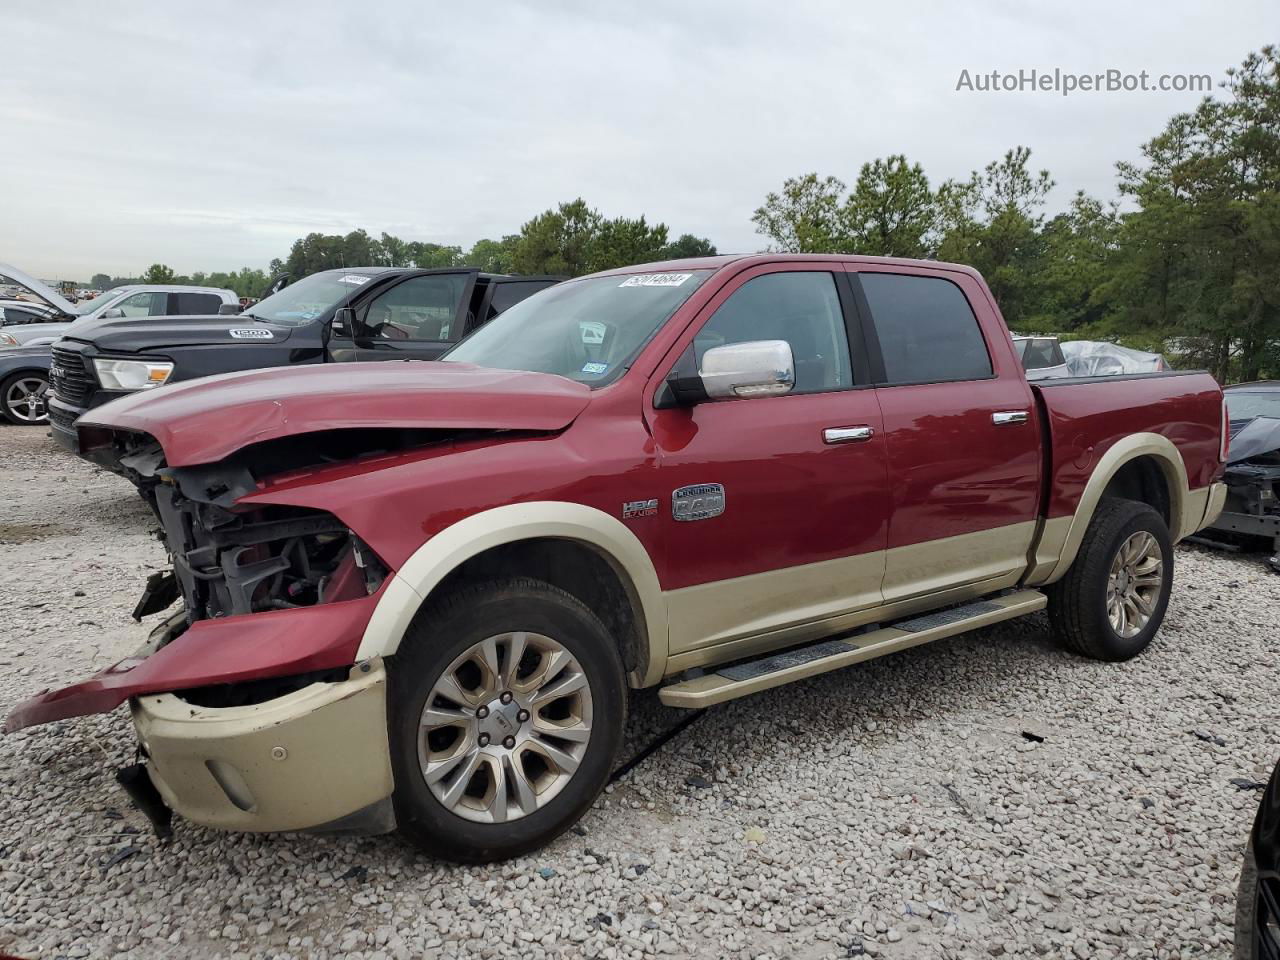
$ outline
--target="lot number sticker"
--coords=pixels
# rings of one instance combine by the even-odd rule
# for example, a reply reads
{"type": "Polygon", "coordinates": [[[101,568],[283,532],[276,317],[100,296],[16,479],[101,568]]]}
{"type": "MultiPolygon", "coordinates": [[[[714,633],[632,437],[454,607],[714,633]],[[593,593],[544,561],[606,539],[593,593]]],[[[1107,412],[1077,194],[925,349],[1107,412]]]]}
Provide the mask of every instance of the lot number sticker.
{"type": "Polygon", "coordinates": [[[684,272],[683,274],[656,274],[634,275],[629,277],[618,285],[621,287],[629,287],[680,286],[693,275],[684,272]]]}
{"type": "Polygon", "coordinates": [[[345,275],[339,278],[339,282],[347,283],[357,285],[361,285],[367,282],[371,278],[367,276],[357,275],[345,275]]]}

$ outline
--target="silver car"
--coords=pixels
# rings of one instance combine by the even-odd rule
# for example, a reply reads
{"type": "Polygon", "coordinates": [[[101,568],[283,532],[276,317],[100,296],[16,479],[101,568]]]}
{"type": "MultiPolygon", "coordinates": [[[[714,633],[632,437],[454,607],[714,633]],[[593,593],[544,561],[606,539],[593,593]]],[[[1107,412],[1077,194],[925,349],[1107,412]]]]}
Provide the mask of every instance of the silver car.
{"type": "MultiPolygon", "coordinates": [[[[234,290],[186,285],[130,285],[113,288],[92,299],[74,305],[42,282],[9,265],[0,264],[0,275],[37,297],[49,308],[47,320],[32,322],[26,315],[19,323],[0,323],[0,348],[27,345],[50,345],[62,336],[75,321],[90,318],[114,318],[189,315],[206,316],[239,311],[239,300],[234,290]]],[[[19,302],[27,313],[39,305],[22,301],[13,301],[15,311],[19,302]]]]}

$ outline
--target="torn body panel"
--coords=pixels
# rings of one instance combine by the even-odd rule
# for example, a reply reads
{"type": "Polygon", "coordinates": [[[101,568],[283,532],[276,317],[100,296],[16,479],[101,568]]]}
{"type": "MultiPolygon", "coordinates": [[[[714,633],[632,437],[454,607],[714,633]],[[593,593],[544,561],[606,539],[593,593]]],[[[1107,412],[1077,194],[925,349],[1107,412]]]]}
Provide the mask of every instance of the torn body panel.
{"type": "Polygon", "coordinates": [[[63,689],[42,693],[16,706],[6,721],[5,732],[76,716],[108,712],[131,697],[152,693],[177,692],[216,685],[234,684],[274,677],[285,677],[350,666],[379,595],[375,594],[354,600],[264,613],[197,621],[171,640],[159,639],[138,652],[143,655],[127,658],[86,680],[63,689]]]}

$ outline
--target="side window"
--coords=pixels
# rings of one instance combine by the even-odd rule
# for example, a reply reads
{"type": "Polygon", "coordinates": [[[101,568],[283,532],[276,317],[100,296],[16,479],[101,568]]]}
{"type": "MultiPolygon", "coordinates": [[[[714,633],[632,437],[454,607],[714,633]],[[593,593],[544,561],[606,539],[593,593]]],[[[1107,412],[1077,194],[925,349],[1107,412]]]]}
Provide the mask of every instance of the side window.
{"type": "Polygon", "coordinates": [[[497,282],[495,286],[485,321],[489,320],[503,312],[544,287],[546,283],[522,282],[497,282]]]}
{"type": "Polygon", "coordinates": [[[369,334],[378,339],[429,341],[452,341],[461,333],[456,322],[459,302],[467,285],[468,274],[442,274],[411,278],[398,284],[375,298],[365,311],[364,324],[369,334]]]}
{"type": "Polygon", "coordinates": [[[884,361],[887,383],[938,382],[984,379],[992,375],[991,360],[977,320],[964,295],[956,285],[942,278],[878,273],[859,273],[859,278],[868,303],[884,361]]]}
{"type": "Polygon", "coordinates": [[[167,293],[161,292],[146,292],[133,294],[116,305],[122,312],[125,317],[164,316],[167,309],[167,293]]]}
{"type": "Polygon", "coordinates": [[[173,295],[175,302],[173,313],[177,315],[216,315],[222,303],[221,298],[215,294],[180,292],[173,295]]]}
{"type": "Polygon", "coordinates": [[[747,281],[722,304],[695,337],[694,344],[699,369],[706,351],[716,346],[761,340],[785,340],[790,344],[795,362],[796,384],[793,393],[815,393],[847,388],[853,385],[847,334],[835,281],[831,273],[806,271],[765,274],[747,281]]]}

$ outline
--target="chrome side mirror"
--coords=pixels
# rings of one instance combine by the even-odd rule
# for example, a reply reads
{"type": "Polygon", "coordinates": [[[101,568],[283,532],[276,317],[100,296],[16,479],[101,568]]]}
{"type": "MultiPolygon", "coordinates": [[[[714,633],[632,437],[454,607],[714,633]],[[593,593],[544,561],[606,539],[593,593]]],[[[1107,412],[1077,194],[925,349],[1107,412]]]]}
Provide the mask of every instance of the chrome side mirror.
{"type": "Polygon", "coordinates": [[[708,398],[742,398],[781,395],[790,392],[795,384],[794,357],[789,343],[781,339],[744,342],[711,348],[704,355],[698,372],[708,398]]]}

